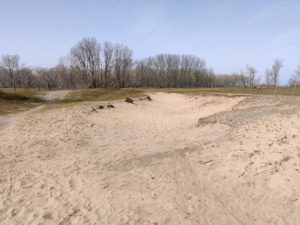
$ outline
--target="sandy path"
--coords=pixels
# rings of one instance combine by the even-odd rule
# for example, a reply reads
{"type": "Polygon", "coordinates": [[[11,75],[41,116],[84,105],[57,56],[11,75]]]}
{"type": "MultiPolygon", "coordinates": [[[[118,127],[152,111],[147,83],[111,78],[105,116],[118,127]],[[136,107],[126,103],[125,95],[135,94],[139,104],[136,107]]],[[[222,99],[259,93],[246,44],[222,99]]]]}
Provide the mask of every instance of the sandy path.
{"type": "Polygon", "coordinates": [[[60,100],[64,99],[66,95],[71,91],[68,90],[61,90],[57,91],[49,91],[44,97],[45,100],[50,101],[60,100]]]}
{"type": "Polygon", "coordinates": [[[190,96],[175,94],[151,93],[152,101],[138,101],[136,105],[124,103],[115,103],[116,108],[100,110],[96,113],[91,111],[89,105],[83,105],[70,108],[33,112],[17,118],[13,127],[6,127],[0,137],[0,224],[204,224],[228,225],[241,224],[300,224],[300,105],[299,99],[285,98],[255,97],[190,96]]]}

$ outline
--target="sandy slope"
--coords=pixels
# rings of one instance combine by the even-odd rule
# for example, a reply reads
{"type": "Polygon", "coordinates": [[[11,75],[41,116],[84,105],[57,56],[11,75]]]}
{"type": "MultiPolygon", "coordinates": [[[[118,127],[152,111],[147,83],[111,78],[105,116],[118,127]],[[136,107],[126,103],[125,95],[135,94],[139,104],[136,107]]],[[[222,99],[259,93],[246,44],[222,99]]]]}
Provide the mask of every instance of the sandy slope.
{"type": "Polygon", "coordinates": [[[241,224],[300,224],[300,100],[291,98],[255,97],[196,96],[156,93],[151,95],[153,101],[138,101],[137,104],[115,103],[116,108],[100,110],[95,114],[87,104],[71,108],[37,111],[16,117],[13,123],[0,131],[0,224],[204,224],[228,225],[241,224]]]}

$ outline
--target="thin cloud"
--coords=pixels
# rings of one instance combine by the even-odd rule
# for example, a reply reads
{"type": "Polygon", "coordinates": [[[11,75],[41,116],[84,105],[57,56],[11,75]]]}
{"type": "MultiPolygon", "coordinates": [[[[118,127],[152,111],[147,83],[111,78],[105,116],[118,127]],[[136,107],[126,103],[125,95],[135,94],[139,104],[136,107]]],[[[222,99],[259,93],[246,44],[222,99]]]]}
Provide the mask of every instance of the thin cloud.
{"type": "Polygon", "coordinates": [[[280,1],[276,3],[271,5],[272,6],[267,7],[261,11],[253,15],[247,20],[247,24],[251,24],[256,23],[267,17],[273,13],[275,11],[280,8],[284,5],[285,5],[287,1],[280,1]]]}

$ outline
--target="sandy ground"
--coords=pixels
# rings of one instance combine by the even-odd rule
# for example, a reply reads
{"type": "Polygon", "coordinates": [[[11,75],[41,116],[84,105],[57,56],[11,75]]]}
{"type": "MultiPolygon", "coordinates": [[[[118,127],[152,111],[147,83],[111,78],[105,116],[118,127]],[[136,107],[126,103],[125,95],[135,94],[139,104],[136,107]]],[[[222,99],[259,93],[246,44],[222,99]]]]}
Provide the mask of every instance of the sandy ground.
{"type": "Polygon", "coordinates": [[[0,224],[137,224],[180,224],[225,225],[300,224],[300,99],[283,97],[239,96],[191,96],[176,94],[152,93],[153,101],[136,101],[136,105],[123,102],[114,103],[116,108],[91,111],[91,104],[86,103],[78,106],[48,110],[38,110],[17,116],[14,120],[0,130],[0,224]]]}
{"type": "Polygon", "coordinates": [[[60,100],[64,99],[64,97],[71,91],[67,90],[62,90],[58,91],[49,91],[44,97],[45,100],[50,101],[60,100]]]}

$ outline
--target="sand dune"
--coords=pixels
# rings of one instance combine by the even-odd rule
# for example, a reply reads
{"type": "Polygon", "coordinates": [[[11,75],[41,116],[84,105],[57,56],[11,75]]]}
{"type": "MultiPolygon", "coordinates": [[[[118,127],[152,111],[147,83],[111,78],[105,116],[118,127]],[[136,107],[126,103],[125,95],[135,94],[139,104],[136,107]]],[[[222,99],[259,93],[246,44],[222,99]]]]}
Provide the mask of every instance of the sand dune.
{"type": "Polygon", "coordinates": [[[11,123],[0,130],[0,224],[173,224],[233,225],[290,224],[295,225],[300,223],[300,99],[283,97],[279,98],[254,96],[191,96],[178,94],[150,93],[153,101],[138,101],[134,104],[119,102],[114,103],[115,108],[99,110],[98,113],[91,111],[90,103],[84,103],[78,106],[48,110],[37,110],[15,117],[11,123]]]}

